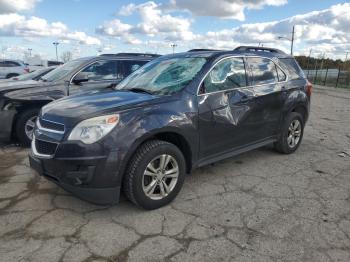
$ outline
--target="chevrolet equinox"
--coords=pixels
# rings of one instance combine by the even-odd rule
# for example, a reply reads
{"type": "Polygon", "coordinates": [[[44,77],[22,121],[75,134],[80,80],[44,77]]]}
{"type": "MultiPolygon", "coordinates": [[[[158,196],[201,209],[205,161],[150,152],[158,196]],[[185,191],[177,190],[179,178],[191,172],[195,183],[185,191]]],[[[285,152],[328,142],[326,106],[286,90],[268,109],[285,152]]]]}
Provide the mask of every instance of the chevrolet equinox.
{"type": "Polygon", "coordinates": [[[85,200],[98,204],[117,204],[122,190],[130,201],[146,209],[155,209],[165,205],[172,201],[180,191],[186,175],[196,168],[251,150],[273,143],[277,151],[286,154],[294,153],[302,141],[304,126],[308,118],[312,88],[294,58],[277,49],[243,46],[230,51],[206,50],[191,50],[185,53],[163,56],[152,61],[130,75],[112,90],[95,91],[58,100],[43,107],[36,122],[30,156],[30,164],[39,174],[53,181],[66,190],[85,200]]]}

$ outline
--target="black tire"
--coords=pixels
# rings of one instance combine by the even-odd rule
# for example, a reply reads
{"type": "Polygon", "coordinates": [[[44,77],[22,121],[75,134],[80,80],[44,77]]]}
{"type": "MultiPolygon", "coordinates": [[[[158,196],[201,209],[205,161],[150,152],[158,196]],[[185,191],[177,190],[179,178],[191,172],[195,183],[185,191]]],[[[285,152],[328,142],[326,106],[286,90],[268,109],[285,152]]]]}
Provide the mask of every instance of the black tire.
{"type": "Polygon", "coordinates": [[[277,142],[275,142],[274,146],[277,151],[284,154],[290,154],[296,151],[300,145],[302,141],[304,130],[304,122],[303,118],[301,114],[296,112],[291,112],[287,117],[282,127],[281,133],[279,138],[277,142]],[[294,147],[290,146],[288,142],[289,128],[291,124],[294,120],[296,120],[300,122],[301,128],[300,133],[300,137],[298,141],[294,147]]]}
{"type": "Polygon", "coordinates": [[[14,77],[19,76],[19,74],[13,73],[9,74],[6,76],[6,80],[7,79],[14,77]]]}
{"type": "Polygon", "coordinates": [[[35,116],[38,116],[39,112],[39,109],[29,109],[25,111],[24,111],[18,116],[15,127],[15,135],[19,142],[21,146],[25,147],[29,147],[31,143],[31,139],[27,136],[25,129],[25,126],[28,120],[35,116]]]}
{"type": "Polygon", "coordinates": [[[184,157],[181,151],[173,144],[159,140],[152,140],[144,143],[137,149],[129,164],[123,179],[123,189],[124,193],[129,200],[142,208],[150,210],[159,208],[168,204],[175,198],[181,189],[185,178],[186,169],[186,165],[184,157]],[[143,189],[143,175],[148,164],[154,159],[163,154],[166,154],[171,156],[177,161],[179,173],[177,181],[172,191],[168,195],[161,199],[157,200],[152,199],[146,195],[143,189]]]}

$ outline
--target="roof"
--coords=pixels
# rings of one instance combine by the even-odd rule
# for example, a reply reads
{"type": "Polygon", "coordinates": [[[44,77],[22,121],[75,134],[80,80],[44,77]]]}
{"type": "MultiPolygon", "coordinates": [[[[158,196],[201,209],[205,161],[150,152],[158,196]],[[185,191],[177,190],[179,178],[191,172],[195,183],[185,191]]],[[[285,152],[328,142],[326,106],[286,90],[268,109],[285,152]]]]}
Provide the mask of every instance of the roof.
{"type": "Polygon", "coordinates": [[[140,53],[117,53],[115,54],[102,54],[99,56],[108,57],[125,57],[130,58],[147,59],[152,59],[162,56],[158,54],[140,53]]]}
{"type": "Polygon", "coordinates": [[[174,54],[179,56],[194,57],[209,57],[231,55],[255,56],[260,55],[258,56],[263,56],[271,58],[275,57],[280,58],[287,58],[292,57],[292,56],[278,49],[266,47],[250,46],[240,46],[232,50],[222,50],[200,49],[192,49],[187,52],[176,54],[174,54]]]}

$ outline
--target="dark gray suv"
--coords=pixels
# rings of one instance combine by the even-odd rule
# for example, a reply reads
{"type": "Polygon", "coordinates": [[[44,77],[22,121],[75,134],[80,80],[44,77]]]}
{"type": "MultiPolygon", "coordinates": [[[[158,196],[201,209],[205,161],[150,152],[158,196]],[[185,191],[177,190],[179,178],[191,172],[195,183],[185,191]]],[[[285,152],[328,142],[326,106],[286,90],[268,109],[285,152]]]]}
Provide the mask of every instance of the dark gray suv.
{"type": "Polygon", "coordinates": [[[241,47],[231,51],[214,51],[194,50],[184,53],[164,56],[152,61],[129,76],[114,89],[93,92],[56,101],[43,107],[35,128],[30,157],[30,164],[37,172],[83,199],[100,204],[110,204],[117,203],[122,189],[130,201],[147,209],[158,208],[172,201],[181,189],[186,174],[195,168],[257,148],[273,143],[278,151],[286,154],[293,153],[299,146],[302,141],[304,126],[308,118],[312,86],[308,82],[294,58],[276,49],[253,47],[241,47]]]}

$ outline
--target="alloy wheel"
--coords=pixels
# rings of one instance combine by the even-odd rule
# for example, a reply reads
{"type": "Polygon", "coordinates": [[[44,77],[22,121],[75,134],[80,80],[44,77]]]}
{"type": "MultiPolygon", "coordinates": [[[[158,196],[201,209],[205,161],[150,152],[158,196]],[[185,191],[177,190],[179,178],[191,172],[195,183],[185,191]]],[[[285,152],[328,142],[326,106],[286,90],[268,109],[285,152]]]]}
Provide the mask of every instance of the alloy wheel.
{"type": "Polygon", "coordinates": [[[297,146],[300,140],[301,136],[302,129],[300,121],[298,119],[294,119],[291,123],[288,129],[287,143],[290,148],[293,148],[297,146]]]}
{"type": "Polygon", "coordinates": [[[142,182],[142,187],[144,192],[146,196],[153,200],[160,200],[166,197],[172,192],[176,185],[178,180],[179,174],[179,167],[177,162],[175,158],[170,155],[166,154],[162,154],[154,158],[147,166],[144,172],[142,182]]]}
{"type": "Polygon", "coordinates": [[[34,117],[29,118],[25,124],[25,128],[24,126],[26,136],[31,140],[33,139],[33,133],[37,116],[32,116],[34,117]]]}

